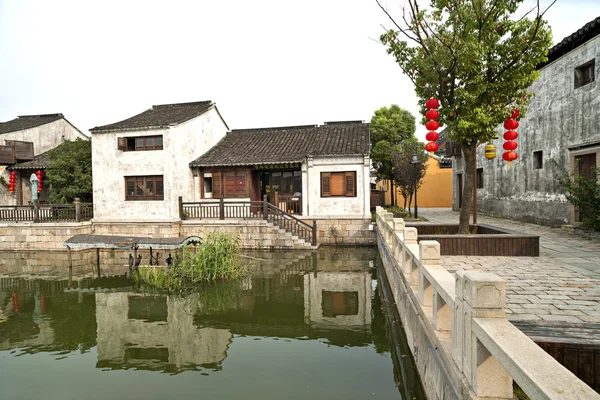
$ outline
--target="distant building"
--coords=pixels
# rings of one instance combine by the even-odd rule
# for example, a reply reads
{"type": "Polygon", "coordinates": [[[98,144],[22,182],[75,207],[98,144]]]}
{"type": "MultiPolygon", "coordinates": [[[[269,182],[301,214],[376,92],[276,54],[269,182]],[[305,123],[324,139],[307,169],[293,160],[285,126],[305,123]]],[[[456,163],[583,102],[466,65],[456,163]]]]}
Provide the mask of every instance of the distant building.
{"type": "MultiPolygon", "coordinates": [[[[558,225],[580,222],[580,215],[567,201],[557,179],[561,168],[572,173],[589,174],[592,166],[600,166],[600,88],[596,79],[598,68],[595,63],[596,58],[600,58],[600,17],[589,23],[550,49],[547,63],[539,66],[541,77],[530,88],[536,95],[532,99],[526,116],[520,120],[517,152],[519,156],[510,167],[502,159],[503,129],[498,130],[498,140],[494,140],[498,154],[494,160],[485,160],[483,145],[478,148],[477,159],[477,174],[478,210],[490,214],[551,225],[558,225]]],[[[453,185],[454,189],[453,208],[458,210],[462,204],[461,191],[464,174],[463,158],[459,155],[454,162],[453,185]]]]}
{"type": "MultiPolygon", "coordinates": [[[[20,116],[12,120],[0,123],[0,174],[7,182],[9,178],[9,170],[17,171],[17,189],[12,193],[8,191],[7,187],[0,185],[0,205],[18,205],[29,204],[32,197],[29,178],[36,170],[44,170],[49,162],[48,151],[60,145],[63,141],[79,139],[89,140],[89,138],[73,125],[61,113],[52,114],[20,116]]],[[[48,197],[48,188],[45,184],[39,196],[40,202],[45,202],[48,197]]]]}

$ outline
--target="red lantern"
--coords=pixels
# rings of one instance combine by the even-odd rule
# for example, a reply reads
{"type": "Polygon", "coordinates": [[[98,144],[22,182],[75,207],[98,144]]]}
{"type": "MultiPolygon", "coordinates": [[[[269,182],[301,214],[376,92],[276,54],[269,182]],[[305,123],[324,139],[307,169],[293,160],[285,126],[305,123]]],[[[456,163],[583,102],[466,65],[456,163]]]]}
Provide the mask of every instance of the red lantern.
{"type": "Polygon", "coordinates": [[[507,119],[504,124],[504,128],[508,130],[513,130],[518,128],[519,124],[515,119],[507,119]]]}
{"type": "Polygon", "coordinates": [[[503,146],[504,149],[510,151],[515,150],[518,146],[518,144],[516,142],[512,141],[508,141],[504,143],[503,146]]]}
{"type": "Polygon", "coordinates": [[[429,131],[434,131],[438,129],[439,127],[439,123],[436,121],[428,121],[425,126],[429,131]]]}
{"type": "Polygon", "coordinates": [[[429,110],[428,110],[425,115],[427,119],[428,120],[437,120],[439,117],[439,113],[437,110],[433,109],[429,110]]]}
{"type": "Polygon", "coordinates": [[[504,133],[503,138],[506,140],[515,140],[518,136],[518,132],[514,131],[508,131],[504,133]]]}
{"type": "Polygon", "coordinates": [[[9,192],[14,192],[16,188],[16,171],[11,171],[9,174],[9,184],[8,188],[9,192]]]}
{"type": "Polygon", "coordinates": [[[433,142],[430,142],[426,144],[425,149],[431,153],[432,153],[438,150],[439,149],[439,145],[437,143],[433,142]]]}
{"type": "Polygon", "coordinates": [[[513,109],[513,112],[510,117],[507,117],[507,119],[516,119],[519,115],[520,114],[519,110],[515,109],[513,109]]]}
{"type": "Polygon", "coordinates": [[[503,159],[508,162],[510,163],[514,160],[518,158],[518,154],[516,152],[512,151],[508,151],[503,154],[503,159]]]}
{"type": "Polygon", "coordinates": [[[426,133],[426,140],[430,141],[434,141],[438,140],[439,136],[439,135],[437,132],[433,131],[426,133]]]}
{"type": "Polygon", "coordinates": [[[439,106],[439,102],[438,100],[434,98],[429,98],[431,99],[427,100],[425,106],[429,109],[437,109],[439,106]]]}

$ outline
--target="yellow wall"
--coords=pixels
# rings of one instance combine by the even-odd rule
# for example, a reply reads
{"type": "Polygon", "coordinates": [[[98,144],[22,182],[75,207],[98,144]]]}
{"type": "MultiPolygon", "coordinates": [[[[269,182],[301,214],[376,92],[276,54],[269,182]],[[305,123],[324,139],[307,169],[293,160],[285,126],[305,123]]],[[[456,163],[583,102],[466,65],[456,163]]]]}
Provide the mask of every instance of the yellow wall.
{"type": "MultiPolygon", "coordinates": [[[[418,207],[423,208],[452,208],[452,168],[439,168],[439,162],[430,157],[427,162],[428,166],[423,182],[417,193],[418,207]]],[[[391,202],[390,181],[385,180],[377,182],[377,189],[386,190],[385,197],[385,204],[390,206],[391,202]]],[[[404,203],[403,197],[400,194],[399,190],[396,189],[396,204],[402,207],[404,203]]],[[[414,208],[414,201],[412,205],[414,208]]]]}

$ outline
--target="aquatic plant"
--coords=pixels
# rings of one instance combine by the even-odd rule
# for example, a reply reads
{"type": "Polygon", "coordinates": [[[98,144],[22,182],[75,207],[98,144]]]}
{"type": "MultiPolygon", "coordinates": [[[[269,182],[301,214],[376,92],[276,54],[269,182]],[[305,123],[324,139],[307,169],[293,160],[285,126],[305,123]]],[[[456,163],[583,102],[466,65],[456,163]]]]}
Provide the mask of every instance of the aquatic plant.
{"type": "Polygon", "coordinates": [[[195,286],[206,283],[239,279],[247,275],[250,267],[240,262],[240,241],[239,237],[220,232],[212,232],[207,235],[202,244],[195,251],[188,247],[184,247],[182,257],[176,258],[173,264],[169,269],[149,268],[142,268],[133,274],[135,280],[159,289],[170,291],[181,291],[192,290],[195,286]]]}

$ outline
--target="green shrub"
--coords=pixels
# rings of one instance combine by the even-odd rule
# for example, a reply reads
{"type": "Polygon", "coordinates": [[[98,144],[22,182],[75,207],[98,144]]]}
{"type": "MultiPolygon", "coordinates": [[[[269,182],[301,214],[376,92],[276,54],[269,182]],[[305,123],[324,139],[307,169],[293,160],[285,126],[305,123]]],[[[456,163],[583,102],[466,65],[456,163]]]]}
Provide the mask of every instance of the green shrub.
{"type": "Polygon", "coordinates": [[[386,211],[393,213],[393,217],[396,218],[405,218],[409,216],[409,213],[404,209],[398,206],[390,206],[386,208],[386,211]]]}
{"type": "Polygon", "coordinates": [[[591,173],[589,178],[582,174],[572,176],[561,168],[561,175],[559,175],[559,181],[565,190],[565,195],[568,201],[578,209],[583,226],[584,226],[600,232],[600,182],[598,179],[598,173],[600,172],[597,167],[592,167],[591,173]]]}

